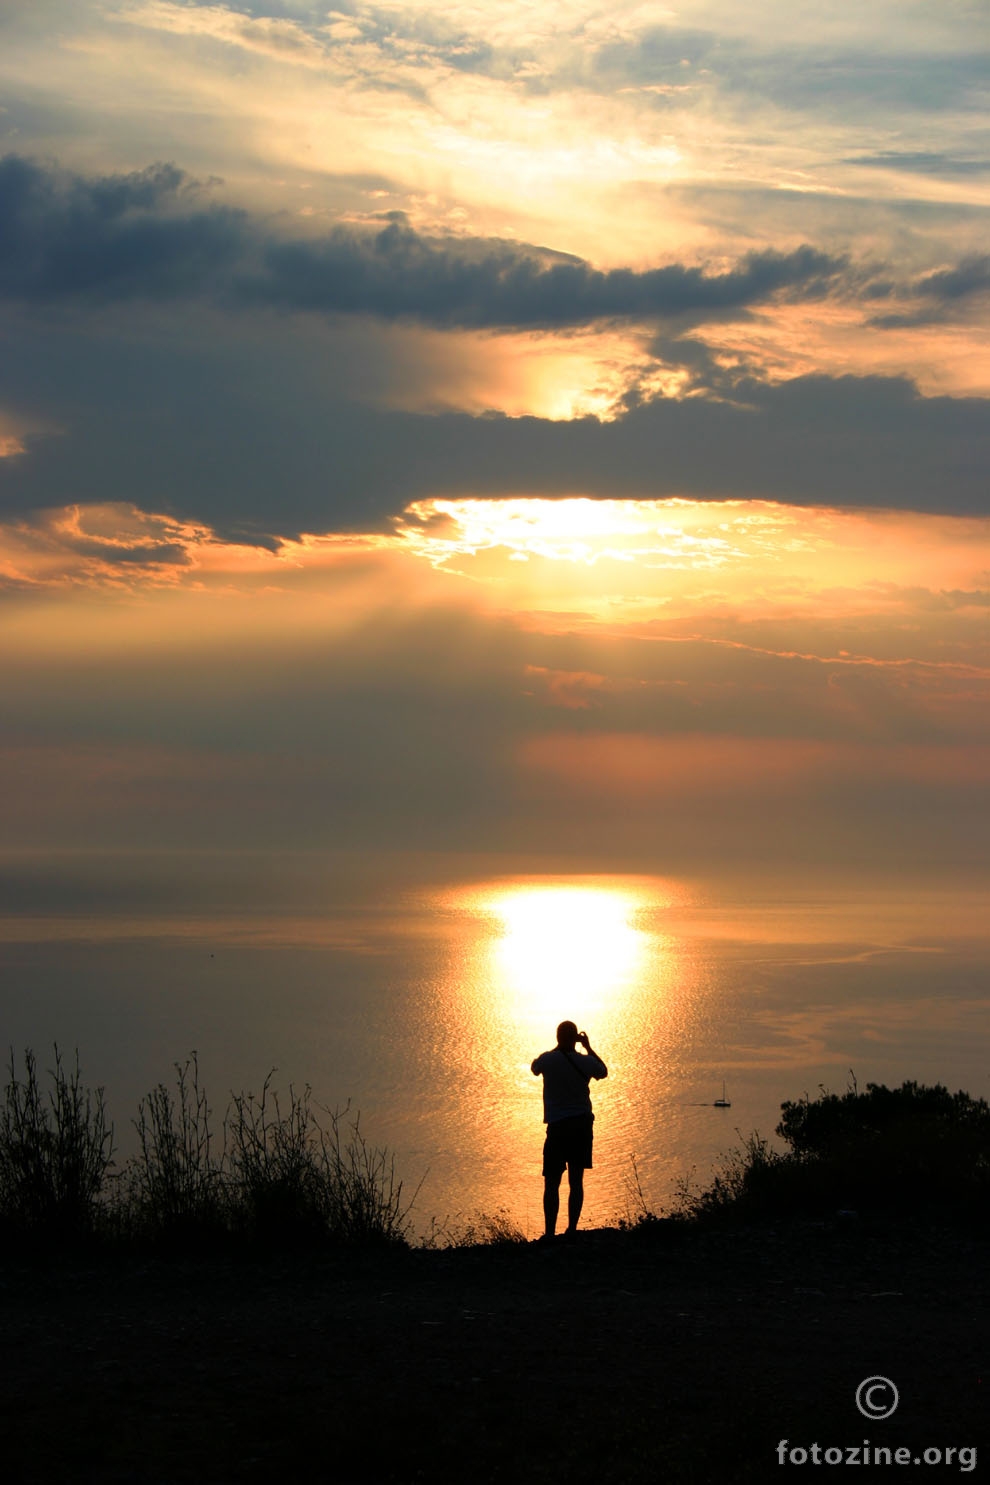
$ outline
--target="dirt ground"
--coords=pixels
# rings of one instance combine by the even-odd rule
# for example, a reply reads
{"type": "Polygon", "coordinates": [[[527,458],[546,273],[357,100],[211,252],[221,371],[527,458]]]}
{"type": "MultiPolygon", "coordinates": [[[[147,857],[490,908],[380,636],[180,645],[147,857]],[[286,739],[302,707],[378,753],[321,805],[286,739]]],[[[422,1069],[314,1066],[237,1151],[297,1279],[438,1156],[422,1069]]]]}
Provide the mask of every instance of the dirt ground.
{"type": "MultiPolygon", "coordinates": [[[[0,1270],[4,1314],[0,1477],[9,1482],[104,1482],[176,1485],[272,1481],[405,1482],[761,1482],[816,1472],[811,1449],[901,1447],[923,1480],[986,1478],[990,1472],[987,1401],[990,1341],[986,1237],[919,1226],[854,1220],[713,1232],[670,1222],[644,1232],[591,1231],[568,1242],[390,1254],[230,1260],[6,1264],[0,1270]],[[897,1412],[883,1421],[857,1411],[856,1386],[872,1374],[889,1378],[900,1391],[897,1412]],[[946,1449],[978,1449],[975,1469],[966,1455],[944,1464],[946,1449]],[[780,1440],[809,1457],[777,1463],[780,1440]]],[[[857,1464],[858,1472],[890,1478],[892,1466],[857,1464]]]]}

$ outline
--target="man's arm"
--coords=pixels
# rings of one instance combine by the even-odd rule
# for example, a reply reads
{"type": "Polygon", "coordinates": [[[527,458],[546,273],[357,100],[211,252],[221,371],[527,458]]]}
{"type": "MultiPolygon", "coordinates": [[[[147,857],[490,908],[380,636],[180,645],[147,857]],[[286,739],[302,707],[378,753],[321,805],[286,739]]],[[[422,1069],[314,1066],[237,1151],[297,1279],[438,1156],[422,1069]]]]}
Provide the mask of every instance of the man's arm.
{"type": "Polygon", "coordinates": [[[578,1040],[584,1048],[586,1053],[596,1066],[589,1067],[590,1077],[601,1080],[607,1077],[608,1071],[603,1061],[592,1048],[586,1032],[579,1032],[578,1040]]]}
{"type": "Polygon", "coordinates": [[[543,1054],[541,1054],[531,1063],[531,1072],[535,1075],[540,1075],[542,1071],[542,1067],[541,1066],[543,1054]]]}

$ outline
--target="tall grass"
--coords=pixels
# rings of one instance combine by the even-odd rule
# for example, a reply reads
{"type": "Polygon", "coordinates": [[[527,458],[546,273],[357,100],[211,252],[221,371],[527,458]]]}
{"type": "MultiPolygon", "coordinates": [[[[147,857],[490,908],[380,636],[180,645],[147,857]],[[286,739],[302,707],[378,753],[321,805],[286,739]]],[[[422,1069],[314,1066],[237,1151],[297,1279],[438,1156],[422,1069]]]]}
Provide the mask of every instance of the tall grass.
{"type": "Polygon", "coordinates": [[[162,1083],[141,1099],[134,1125],[138,1142],[138,1154],[127,1163],[123,1173],[123,1221],[133,1229],[168,1239],[202,1237],[225,1230],[227,1225],[225,1176],[221,1151],[218,1156],[210,1124],[211,1114],[205,1091],[200,1086],[197,1054],[193,1052],[184,1064],[175,1063],[176,1087],[174,1092],[162,1083]]]}
{"type": "Polygon", "coordinates": [[[67,1072],[56,1046],[49,1093],[43,1093],[33,1052],[24,1053],[24,1077],[18,1077],[12,1052],[0,1115],[0,1242],[73,1243],[84,1237],[155,1245],[174,1252],[189,1252],[203,1245],[284,1247],[398,1245],[408,1242],[414,1196],[407,1198],[390,1150],[369,1143],[348,1107],[314,1113],[310,1087],[281,1099],[270,1072],[259,1093],[232,1093],[218,1138],[195,1054],[175,1066],[175,1086],[159,1084],[140,1100],[133,1124],[138,1149],[112,1178],[113,1134],[102,1089],[83,1089],[77,1055],[74,1070],[67,1072]]]}
{"type": "Polygon", "coordinates": [[[711,1185],[699,1191],[687,1180],[680,1185],[678,1215],[692,1219],[721,1217],[756,1218],[804,1210],[807,1204],[802,1175],[786,1157],[773,1149],[766,1138],[755,1132],[742,1138],[739,1146],[723,1153],[713,1173],[711,1185]]]}
{"type": "MultiPolygon", "coordinates": [[[[159,1084],[140,1101],[134,1123],[138,1149],[113,1177],[114,1134],[102,1087],[92,1090],[82,1085],[78,1056],[68,1069],[56,1044],[45,1090],[33,1051],[26,1049],[20,1073],[11,1050],[0,1108],[0,1244],[36,1248],[69,1247],[98,1239],[155,1244],[181,1254],[204,1244],[284,1248],[408,1245],[416,1191],[408,1198],[389,1149],[370,1144],[350,1109],[314,1109],[310,1087],[280,1096],[270,1072],[258,1093],[232,1093],[218,1137],[195,1053],[175,1068],[175,1086],[159,1084]]],[[[990,1106],[985,1100],[909,1082],[894,1090],[880,1084],[783,1104],[776,1133],[789,1149],[781,1152],[756,1133],[724,1156],[710,1186],[700,1191],[683,1186],[675,1218],[733,1220],[855,1210],[990,1217],[990,1106]]],[[[517,1244],[526,1237],[501,1210],[466,1223],[434,1224],[427,1247],[517,1244]]],[[[647,1205],[634,1161],[623,1227],[643,1229],[659,1221],[647,1205]]]]}
{"type": "Polygon", "coordinates": [[[23,1078],[19,1078],[12,1048],[8,1064],[9,1077],[0,1108],[0,1233],[8,1240],[50,1246],[77,1242],[93,1235],[99,1223],[101,1197],[113,1152],[113,1127],[108,1118],[103,1089],[89,1090],[81,1087],[78,1052],[73,1069],[67,1072],[56,1044],[47,1097],[43,1094],[32,1049],[25,1050],[23,1078]]]}
{"type": "Polygon", "coordinates": [[[394,1157],[387,1149],[369,1144],[360,1128],[359,1114],[350,1119],[346,1110],[327,1111],[329,1125],[317,1126],[319,1140],[318,1161],[321,1188],[325,1194],[324,1217],[328,1229],[340,1242],[359,1244],[405,1241],[408,1236],[411,1212],[422,1182],[407,1201],[403,1198],[403,1182],[397,1178],[394,1157]]]}
{"type": "Polygon", "coordinates": [[[528,1244],[529,1240],[525,1232],[505,1208],[500,1208],[492,1212],[477,1212],[471,1217],[449,1216],[441,1221],[434,1218],[428,1231],[422,1240],[422,1247],[429,1249],[455,1249],[483,1247],[505,1248],[528,1244]]]}
{"type": "Polygon", "coordinates": [[[265,1243],[282,1240],[300,1242],[318,1235],[324,1224],[309,1086],[299,1098],[290,1085],[288,1109],[283,1113],[270,1073],[266,1078],[259,1098],[252,1093],[233,1095],[225,1123],[229,1188],[238,1226],[265,1243]]]}
{"type": "Polygon", "coordinates": [[[276,1241],[298,1243],[318,1239],[346,1247],[406,1242],[409,1233],[411,1209],[417,1192],[407,1202],[389,1150],[368,1143],[361,1129],[359,1115],[350,1116],[350,1109],[323,1109],[324,1123],[313,1112],[310,1086],[298,1095],[291,1086],[284,1110],[270,1073],[259,1094],[233,1094],[226,1121],[228,1174],[233,1223],[262,1243],[276,1241]]]}

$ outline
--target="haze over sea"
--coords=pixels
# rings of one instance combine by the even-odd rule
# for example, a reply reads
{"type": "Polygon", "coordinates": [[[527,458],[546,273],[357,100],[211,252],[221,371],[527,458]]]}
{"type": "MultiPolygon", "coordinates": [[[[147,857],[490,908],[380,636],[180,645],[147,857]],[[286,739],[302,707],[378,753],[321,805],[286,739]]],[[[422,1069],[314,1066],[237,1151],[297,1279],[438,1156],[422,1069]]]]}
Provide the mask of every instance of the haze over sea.
{"type": "Polygon", "coordinates": [[[369,1139],[389,1145],[409,1192],[424,1177],[416,1208],[419,1229],[431,1218],[505,1210],[532,1236],[539,1230],[541,1122],[540,1084],[528,1067],[564,1016],[577,1020],[610,1066],[609,1079],[592,1087],[597,1114],[595,1171],[588,1183],[587,1222],[606,1223],[625,1211],[634,1155],[646,1197],[663,1206],[686,1177],[706,1183],[716,1156],[754,1129],[771,1135],[782,1101],[857,1082],[939,1081],[981,1096],[990,1094],[985,1048],[990,930],[981,883],[859,880],[847,875],[704,878],[507,872],[491,861],[318,853],[11,853],[1,859],[0,975],[5,986],[4,1040],[18,1050],[29,1044],[48,1067],[52,1042],[79,1051],[85,1082],[105,1085],[122,1158],[131,1150],[136,1101],[195,1048],[218,1131],[230,1089],[257,1088],[274,1065],[278,1088],[311,1084],[316,1103],[358,1108],[369,1139]],[[731,1109],[713,1108],[725,1082],[731,1109]]]}

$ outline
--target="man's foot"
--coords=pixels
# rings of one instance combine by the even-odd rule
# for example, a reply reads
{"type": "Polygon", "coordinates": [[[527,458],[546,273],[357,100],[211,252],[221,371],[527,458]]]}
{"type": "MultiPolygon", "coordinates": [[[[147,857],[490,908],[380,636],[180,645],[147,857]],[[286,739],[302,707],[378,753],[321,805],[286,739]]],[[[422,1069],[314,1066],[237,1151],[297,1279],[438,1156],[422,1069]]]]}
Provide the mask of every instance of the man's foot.
{"type": "Polygon", "coordinates": [[[543,1233],[534,1241],[538,1244],[549,1244],[555,1241],[556,1234],[552,1233],[543,1233]]]}

